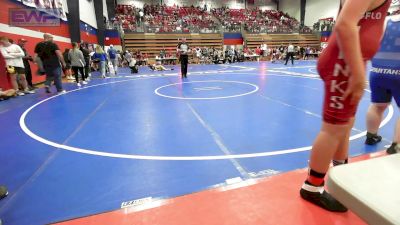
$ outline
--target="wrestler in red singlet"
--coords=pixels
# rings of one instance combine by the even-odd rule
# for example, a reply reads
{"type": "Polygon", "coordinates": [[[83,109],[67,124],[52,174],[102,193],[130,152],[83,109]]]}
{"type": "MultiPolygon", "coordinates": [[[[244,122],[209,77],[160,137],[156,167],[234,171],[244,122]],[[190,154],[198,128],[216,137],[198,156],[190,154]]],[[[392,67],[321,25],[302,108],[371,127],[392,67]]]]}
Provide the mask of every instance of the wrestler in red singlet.
{"type": "Polygon", "coordinates": [[[318,71],[325,84],[325,93],[323,117],[324,121],[314,142],[310,155],[308,175],[300,190],[301,197],[306,200],[329,211],[338,212],[346,212],[347,208],[328,193],[324,187],[324,179],[331,163],[335,166],[346,164],[348,160],[349,139],[354,121],[354,117],[365,86],[365,62],[373,57],[378,50],[383,33],[384,22],[391,0],[346,0],[338,16],[332,36],[329,41],[328,46],[322,53],[318,62],[318,71]],[[366,11],[371,7],[375,8],[371,11],[366,11]]]}
{"type": "MultiPolygon", "coordinates": [[[[340,53],[337,37],[334,31],[328,42],[328,46],[321,54],[319,58],[317,68],[319,73],[325,84],[325,95],[323,113],[323,118],[325,122],[333,124],[343,124],[348,122],[350,118],[354,117],[358,106],[354,104],[350,104],[350,98],[343,100],[343,95],[347,87],[349,77],[350,77],[349,71],[343,58],[340,53]]],[[[371,59],[379,49],[380,45],[380,41],[383,35],[385,18],[391,3],[391,0],[386,0],[383,4],[374,10],[364,14],[363,18],[359,21],[360,33],[359,31],[361,49],[364,62],[371,59]]]]}

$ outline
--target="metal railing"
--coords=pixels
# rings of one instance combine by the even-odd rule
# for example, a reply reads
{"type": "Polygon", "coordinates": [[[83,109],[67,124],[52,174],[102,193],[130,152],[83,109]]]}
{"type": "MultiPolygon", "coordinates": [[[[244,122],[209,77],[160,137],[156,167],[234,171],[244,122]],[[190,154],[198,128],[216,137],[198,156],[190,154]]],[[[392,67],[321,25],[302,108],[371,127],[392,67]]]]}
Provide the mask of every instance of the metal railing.
{"type": "Polygon", "coordinates": [[[304,27],[297,26],[293,27],[283,26],[249,26],[251,27],[246,27],[245,30],[248,33],[258,33],[277,34],[289,34],[293,33],[308,34],[314,34],[315,32],[314,30],[309,27],[304,26],[304,27]]]}
{"type": "Polygon", "coordinates": [[[182,27],[172,26],[147,26],[143,24],[142,26],[136,26],[134,30],[125,29],[124,31],[127,33],[219,33],[221,32],[221,28],[217,25],[209,27],[191,26],[182,27]]]}

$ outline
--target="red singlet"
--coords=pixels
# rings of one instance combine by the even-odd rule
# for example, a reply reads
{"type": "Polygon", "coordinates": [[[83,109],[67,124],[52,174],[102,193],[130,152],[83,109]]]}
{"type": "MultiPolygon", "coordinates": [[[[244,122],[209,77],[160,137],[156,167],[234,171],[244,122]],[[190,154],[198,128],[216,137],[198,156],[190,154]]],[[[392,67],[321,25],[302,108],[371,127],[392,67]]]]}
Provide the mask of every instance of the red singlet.
{"type": "MultiPolygon", "coordinates": [[[[356,113],[358,104],[354,105],[350,104],[350,97],[343,101],[343,96],[348,84],[348,80],[351,75],[338,46],[336,32],[333,32],[328,42],[328,46],[320,55],[317,66],[318,71],[325,84],[325,93],[323,113],[323,120],[328,123],[335,124],[346,124],[356,113]]],[[[366,12],[363,17],[359,22],[360,31],[359,31],[361,50],[364,62],[371,59],[379,49],[381,39],[383,35],[385,18],[388,10],[391,4],[391,0],[386,0],[381,6],[369,12],[366,12]]]]}

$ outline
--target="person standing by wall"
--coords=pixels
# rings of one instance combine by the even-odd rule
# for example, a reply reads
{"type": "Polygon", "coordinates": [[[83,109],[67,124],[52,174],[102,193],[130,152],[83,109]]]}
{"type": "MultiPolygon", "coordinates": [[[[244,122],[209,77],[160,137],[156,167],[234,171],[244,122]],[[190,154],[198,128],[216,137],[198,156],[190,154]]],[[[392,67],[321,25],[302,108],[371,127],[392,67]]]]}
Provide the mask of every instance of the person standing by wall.
{"type": "Polygon", "coordinates": [[[324,188],[324,178],[329,169],[331,161],[335,166],[348,163],[348,157],[349,139],[358,105],[363,95],[365,86],[366,61],[372,58],[379,48],[381,38],[383,34],[383,29],[385,18],[392,0],[346,0],[341,8],[334,31],[329,40],[328,46],[321,54],[318,61],[317,68],[324,84],[325,94],[323,112],[323,121],[321,129],[314,142],[311,152],[309,163],[309,173],[300,190],[300,197],[328,211],[341,212],[346,212],[347,208],[329,194],[324,188]],[[378,17],[371,17],[370,14],[379,15],[378,17]]]}
{"type": "Polygon", "coordinates": [[[65,93],[65,90],[63,90],[61,76],[62,72],[62,68],[65,68],[66,66],[62,53],[57,45],[53,41],[53,36],[47,32],[44,36],[44,41],[37,44],[35,48],[35,52],[34,61],[42,63],[37,63],[39,67],[44,67],[38,69],[41,71],[45,71],[46,77],[45,85],[46,93],[51,93],[50,89],[53,79],[58,93],[65,93]]]}
{"type": "Polygon", "coordinates": [[[84,58],[85,65],[84,70],[85,80],[88,81],[90,80],[90,52],[88,48],[88,44],[83,42],[83,43],[80,44],[80,49],[83,54],[84,58]]]}
{"type": "Polygon", "coordinates": [[[23,51],[25,55],[23,58],[23,61],[25,69],[25,75],[29,89],[32,90],[34,89],[34,86],[32,82],[32,74],[30,64],[33,60],[32,56],[30,56],[25,48],[25,45],[27,41],[27,40],[22,38],[18,40],[18,44],[21,48],[23,51]]]}
{"type": "Polygon", "coordinates": [[[187,78],[188,64],[188,60],[189,46],[186,42],[186,38],[182,38],[181,42],[178,44],[177,49],[178,52],[180,56],[181,68],[181,77],[183,78],[187,78]]]}
{"type": "Polygon", "coordinates": [[[63,53],[63,57],[65,62],[66,62],[66,66],[67,67],[63,68],[63,72],[67,79],[68,80],[73,80],[71,68],[71,63],[68,56],[70,49],[66,48],[63,53]]]}
{"type": "Polygon", "coordinates": [[[71,66],[75,76],[75,80],[79,88],[81,85],[79,81],[79,73],[81,74],[82,84],[87,84],[87,82],[85,80],[84,68],[85,64],[85,60],[83,54],[79,49],[78,43],[74,42],[73,41],[72,46],[73,48],[69,51],[68,56],[69,59],[71,63],[71,66]]]}
{"type": "Polygon", "coordinates": [[[33,90],[29,90],[25,75],[25,71],[24,67],[23,58],[25,55],[22,49],[18,45],[10,43],[8,37],[0,37],[0,43],[2,46],[0,49],[2,54],[6,60],[7,70],[10,77],[13,88],[17,93],[17,95],[23,96],[22,95],[35,93],[33,90]],[[19,81],[23,89],[22,93],[19,89],[18,81],[19,81]]]}

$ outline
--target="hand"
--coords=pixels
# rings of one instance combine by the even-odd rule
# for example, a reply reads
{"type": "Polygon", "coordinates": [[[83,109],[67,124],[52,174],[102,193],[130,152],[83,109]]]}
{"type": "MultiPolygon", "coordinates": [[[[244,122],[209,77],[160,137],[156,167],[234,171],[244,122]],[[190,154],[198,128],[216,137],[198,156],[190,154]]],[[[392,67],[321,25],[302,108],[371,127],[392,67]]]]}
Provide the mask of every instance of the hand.
{"type": "Polygon", "coordinates": [[[363,95],[365,86],[366,84],[365,77],[363,74],[358,76],[352,75],[351,75],[348,82],[348,86],[343,96],[344,100],[345,100],[348,98],[350,98],[350,103],[353,105],[358,104],[358,103],[361,99],[363,95]]]}
{"type": "Polygon", "coordinates": [[[62,62],[62,68],[66,68],[66,63],[64,62],[62,62]]]}

